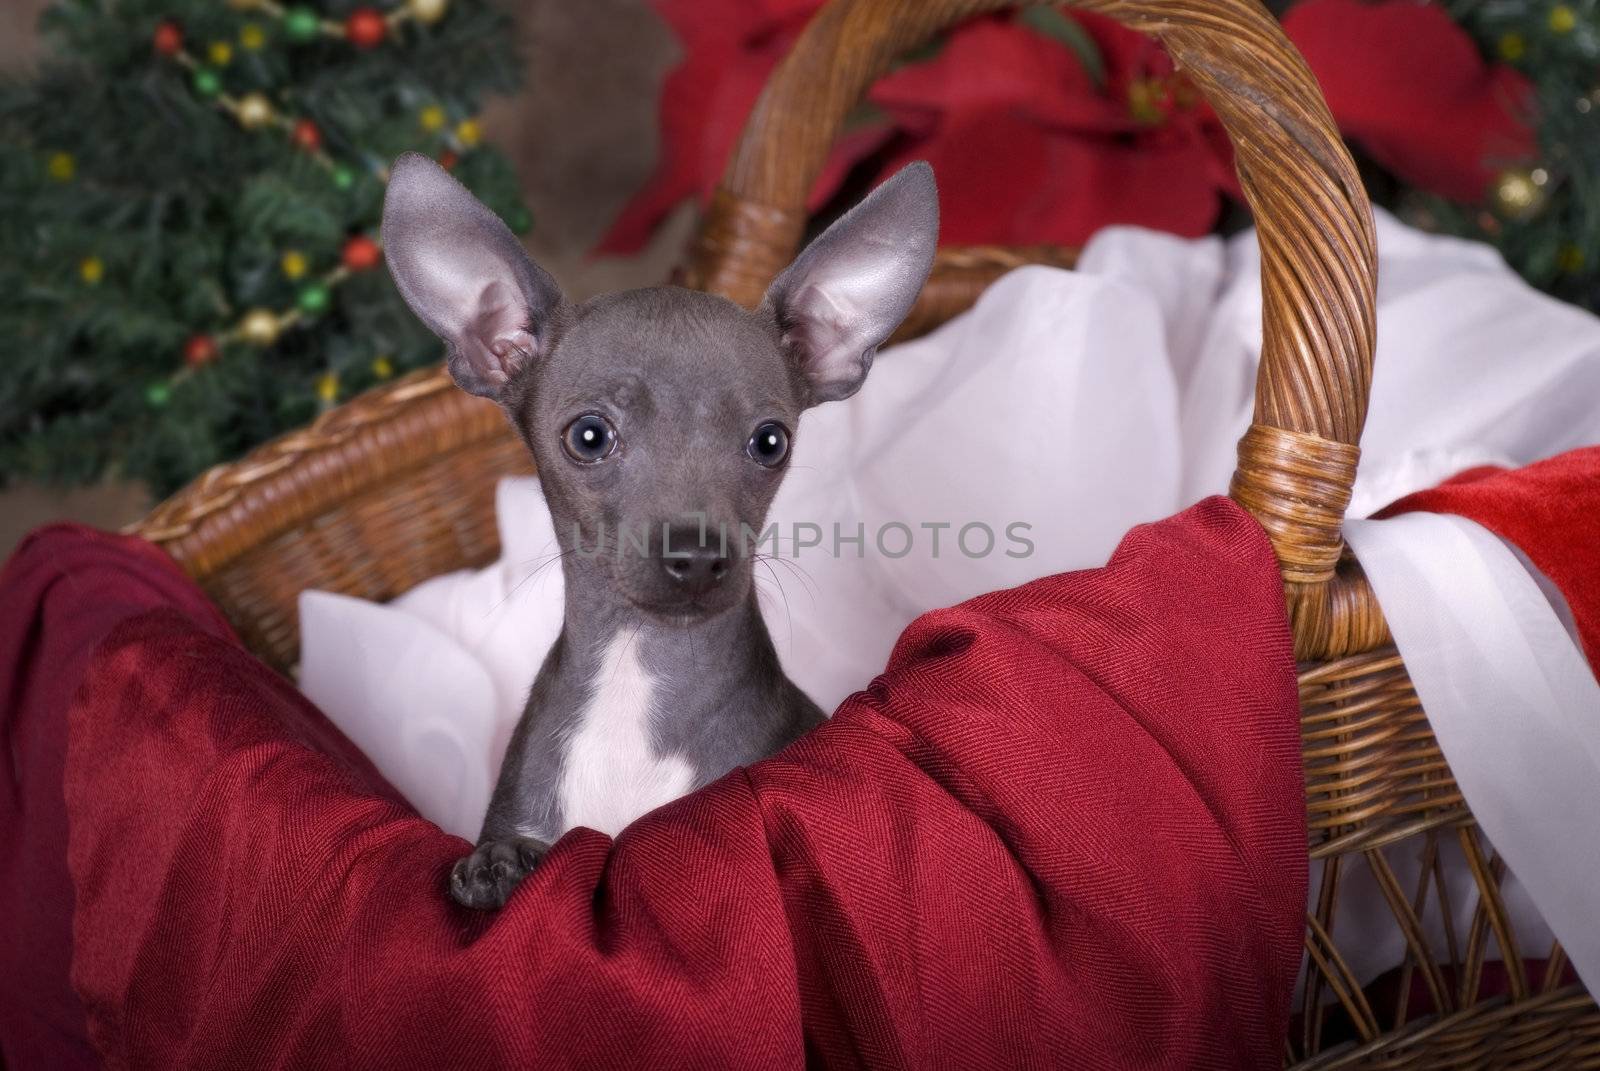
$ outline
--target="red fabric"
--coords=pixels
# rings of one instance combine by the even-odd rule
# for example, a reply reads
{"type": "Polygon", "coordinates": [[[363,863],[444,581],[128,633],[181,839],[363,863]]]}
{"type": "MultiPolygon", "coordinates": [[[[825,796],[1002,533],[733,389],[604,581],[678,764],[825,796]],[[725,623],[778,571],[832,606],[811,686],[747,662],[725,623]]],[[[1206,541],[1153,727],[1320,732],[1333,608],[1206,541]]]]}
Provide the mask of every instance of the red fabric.
{"type": "MultiPolygon", "coordinates": [[[[1220,497],[1130,533],[1105,569],[1057,576],[923,616],[903,634],[886,672],[797,745],[645,817],[614,840],[586,829],[569,833],[498,915],[456,908],[443,893],[448,866],[468,847],[375,790],[370,772],[331,757],[307,730],[320,716],[222,633],[210,612],[183,605],[127,618],[103,639],[70,706],[65,793],[76,904],[72,974],[95,1042],[113,1067],[616,1067],[1277,1067],[1300,946],[1307,866],[1295,672],[1274,558],[1258,525],[1220,497]]],[[[130,572],[156,568],[132,541],[60,531],[24,547],[12,572],[47,570],[92,538],[119,547],[130,572]]],[[[0,667],[11,684],[70,670],[46,627],[27,653],[0,667]]],[[[60,615],[96,615],[97,592],[58,589],[60,615]]],[[[61,706],[23,711],[60,731],[61,706]]],[[[48,965],[0,963],[24,981],[48,965]]]]}
{"type": "MultiPolygon", "coordinates": [[[[40,1068],[62,1071],[103,1066],[86,1036],[83,1005],[68,981],[72,949],[73,892],[67,869],[68,828],[62,783],[67,748],[67,710],[98,647],[122,622],[156,609],[191,635],[221,645],[233,645],[233,633],[220,613],[166,555],[150,544],[73,525],[56,525],[36,532],[18,547],[0,577],[0,735],[8,761],[0,762],[0,955],[0,1065],[12,1071],[40,1068]]],[[[392,792],[370,765],[319,713],[304,709],[298,728],[316,748],[356,767],[376,792],[392,792]]],[[[251,664],[251,679],[277,681],[263,666],[251,664]]],[[[102,781],[98,790],[117,792],[116,782],[102,781]]],[[[92,766],[83,776],[98,779],[92,766]]]]}
{"type": "Polygon", "coordinates": [[[1467,517],[1520,548],[1534,565],[1560,589],[1568,604],[1590,664],[1600,668],[1600,445],[1570,451],[1516,470],[1504,470],[1490,466],[1471,469],[1434,488],[1412,494],[1385,508],[1376,516],[1385,517],[1412,511],[1447,513],[1467,517]]]}
{"type": "Polygon", "coordinates": [[[67,823],[61,785],[66,751],[65,711],[95,647],[118,622],[153,605],[170,605],[189,615],[192,629],[228,636],[227,626],[164,554],[146,544],[76,528],[43,529],[22,543],[0,578],[0,728],[7,760],[0,763],[0,924],[0,1064],[9,1069],[99,1067],[99,1063],[84,1033],[83,1008],[66,979],[71,950],[71,889],[66,866],[67,823]]]}

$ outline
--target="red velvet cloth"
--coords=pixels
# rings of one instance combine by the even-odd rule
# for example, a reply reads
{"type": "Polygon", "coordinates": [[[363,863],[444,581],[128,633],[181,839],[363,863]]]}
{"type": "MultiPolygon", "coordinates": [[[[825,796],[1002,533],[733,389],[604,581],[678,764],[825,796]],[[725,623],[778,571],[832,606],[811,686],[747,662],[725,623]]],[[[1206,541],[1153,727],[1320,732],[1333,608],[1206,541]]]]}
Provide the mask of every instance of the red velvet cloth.
{"type": "MultiPolygon", "coordinates": [[[[568,834],[499,914],[470,913],[444,896],[447,868],[467,847],[392,800],[360,762],[330,756],[320,714],[234,643],[192,589],[169,597],[170,569],[133,541],[67,530],[34,539],[0,578],[0,600],[45,622],[0,667],[11,694],[60,691],[8,712],[7,726],[67,737],[65,796],[75,900],[72,973],[95,1044],[113,1067],[798,1067],[1277,1067],[1300,946],[1307,866],[1295,671],[1274,560],[1260,527],[1220,497],[1130,533],[1105,569],[1052,577],[923,616],[903,634],[886,672],[797,745],[643,818],[614,840],[586,829],[568,834]],[[94,621],[104,640],[86,660],[49,621],[94,621]],[[87,547],[123,558],[88,586],[69,581],[87,547]],[[55,568],[60,582],[29,585],[28,576],[55,568]]],[[[5,951],[21,987],[52,966],[5,951]]],[[[43,888],[58,908],[66,890],[57,872],[43,888]]],[[[0,877],[10,898],[18,880],[8,855],[0,877]]],[[[7,1060],[22,1051],[6,1022],[7,1060]]]]}
{"type": "Polygon", "coordinates": [[[1438,486],[1403,498],[1376,514],[1381,517],[1416,511],[1456,514],[1472,520],[1521,549],[1533,564],[1560,589],[1568,604],[1590,665],[1600,669],[1600,445],[1570,451],[1511,471],[1487,465],[1467,471],[1438,486]]]}

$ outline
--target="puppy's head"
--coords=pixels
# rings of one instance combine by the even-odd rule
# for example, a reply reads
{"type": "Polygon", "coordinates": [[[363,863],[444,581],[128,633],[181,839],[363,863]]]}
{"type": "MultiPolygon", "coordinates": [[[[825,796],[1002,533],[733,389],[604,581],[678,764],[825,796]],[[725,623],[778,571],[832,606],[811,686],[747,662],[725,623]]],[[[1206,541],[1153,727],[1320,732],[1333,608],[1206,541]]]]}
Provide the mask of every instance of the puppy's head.
{"type": "Polygon", "coordinates": [[[930,269],[937,238],[937,200],[931,168],[915,163],[892,177],[808,246],[778,278],[754,312],[716,296],[670,287],[628,291],[571,305],[500,220],[436,163],[409,153],[391,169],[382,233],[388,267],[409,307],[448,345],[448,370],[462,389],[501,403],[534,455],[560,539],[575,565],[637,608],[656,616],[683,620],[719,612],[743,599],[750,585],[749,544],[762,528],[805,408],[856,393],[877,350],[906,316],[930,269]]]}

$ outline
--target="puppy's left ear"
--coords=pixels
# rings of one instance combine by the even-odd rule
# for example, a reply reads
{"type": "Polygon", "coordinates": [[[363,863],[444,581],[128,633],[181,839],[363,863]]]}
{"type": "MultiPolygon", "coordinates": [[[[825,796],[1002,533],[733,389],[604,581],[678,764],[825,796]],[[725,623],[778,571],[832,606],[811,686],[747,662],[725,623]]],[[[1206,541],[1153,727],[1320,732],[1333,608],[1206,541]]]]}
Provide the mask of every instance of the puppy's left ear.
{"type": "Polygon", "coordinates": [[[808,405],[847,397],[859,390],[877,350],[907,316],[931,269],[938,236],[938,203],[933,171],[926,162],[916,162],[901,170],[815,239],[771,285],[762,304],[777,318],[786,349],[808,387],[808,405]]]}
{"type": "Polygon", "coordinates": [[[504,402],[506,386],[538,356],[550,321],[563,299],[555,280],[527,256],[519,242],[499,218],[434,161],[415,153],[405,153],[392,166],[383,209],[382,232],[386,263],[399,291],[411,310],[448,346],[447,367],[459,386],[470,393],[504,402]]]}

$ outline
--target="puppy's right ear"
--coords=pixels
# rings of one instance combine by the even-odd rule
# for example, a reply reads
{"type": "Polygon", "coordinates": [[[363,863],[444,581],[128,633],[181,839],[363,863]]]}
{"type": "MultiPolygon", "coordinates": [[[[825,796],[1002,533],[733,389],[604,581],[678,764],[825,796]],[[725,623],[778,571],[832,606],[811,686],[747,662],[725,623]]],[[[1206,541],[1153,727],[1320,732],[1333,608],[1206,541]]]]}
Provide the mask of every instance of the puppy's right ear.
{"type": "Polygon", "coordinates": [[[405,153],[393,164],[386,194],[381,235],[389,271],[408,306],[448,347],[447,367],[457,384],[469,393],[498,400],[513,377],[538,356],[545,328],[563,298],[555,281],[527,256],[520,243],[500,219],[435,162],[417,153],[405,153]]]}

